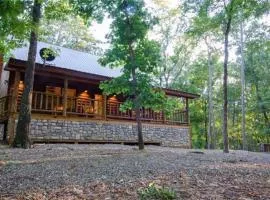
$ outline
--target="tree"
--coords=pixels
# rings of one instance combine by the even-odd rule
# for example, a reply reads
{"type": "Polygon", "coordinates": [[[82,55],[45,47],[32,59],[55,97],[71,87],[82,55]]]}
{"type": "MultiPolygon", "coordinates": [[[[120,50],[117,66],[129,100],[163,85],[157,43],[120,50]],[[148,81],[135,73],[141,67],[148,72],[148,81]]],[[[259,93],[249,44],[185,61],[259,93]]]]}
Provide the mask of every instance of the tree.
{"type": "MultiPolygon", "coordinates": [[[[30,32],[30,36],[28,58],[25,74],[24,80],[25,84],[25,88],[23,93],[21,102],[20,109],[16,131],[16,135],[13,144],[14,147],[30,148],[29,128],[31,120],[31,111],[32,91],[34,78],[35,62],[37,47],[37,43],[39,32],[40,26],[40,22],[42,11],[46,19],[62,19],[69,14],[70,15],[71,11],[81,14],[84,18],[86,20],[94,16],[96,16],[98,20],[101,17],[95,15],[98,9],[91,7],[92,6],[96,6],[100,1],[89,1],[87,6],[78,0],[56,0],[52,1],[34,0],[34,2],[30,1],[22,2],[23,16],[19,16],[22,17],[31,18],[29,28],[30,32]],[[31,17],[29,17],[30,9],[31,11],[31,17]]],[[[12,35],[12,31],[10,34],[12,35]]]]}
{"type": "MultiPolygon", "coordinates": [[[[29,48],[28,57],[24,80],[25,86],[22,96],[21,104],[20,105],[20,110],[16,129],[16,133],[15,138],[13,142],[13,146],[16,147],[29,148],[31,143],[29,136],[31,116],[32,93],[34,78],[35,64],[37,49],[37,44],[39,32],[42,7],[45,3],[45,2],[38,0],[34,0],[33,5],[32,6],[32,2],[27,2],[25,9],[26,17],[28,13],[27,6],[31,8],[31,18],[30,31],[29,48]]],[[[63,0],[54,1],[46,2],[46,6],[45,13],[46,17],[51,18],[58,17],[67,13],[70,11],[67,1],[63,0]]]]}
{"type": "Polygon", "coordinates": [[[18,147],[29,148],[31,143],[30,141],[29,134],[29,128],[31,120],[31,113],[32,91],[34,78],[35,62],[36,58],[37,46],[38,28],[41,16],[41,4],[39,0],[35,0],[34,3],[32,10],[32,28],[30,38],[30,43],[29,48],[27,65],[25,73],[25,79],[24,77],[25,84],[24,93],[23,91],[22,97],[19,116],[16,131],[16,135],[13,144],[14,147],[18,147]]]}
{"type": "Polygon", "coordinates": [[[225,14],[224,19],[223,26],[224,24],[224,62],[223,66],[224,70],[223,81],[223,95],[224,99],[223,106],[223,139],[224,149],[224,153],[229,153],[228,133],[228,123],[227,125],[228,117],[228,69],[228,65],[229,53],[228,49],[229,41],[229,36],[231,28],[232,21],[235,8],[235,0],[231,0],[228,4],[224,3],[225,14]]]}
{"type": "Polygon", "coordinates": [[[196,19],[200,22],[204,22],[210,29],[207,31],[212,31],[218,29],[216,28],[221,28],[223,35],[224,40],[223,44],[224,48],[224,52],[223,71],[224,71],[223,78],[223,140],[224,152],[229,153],[228,134],[228,70],[229,52],[228,47],[229,49],[229,37],[232,26],[237,23],[236,16],[239,9],[245,10],[243,17],[247,18],[256,13],[262,13],[264,9],[260,9],[264,6],[267,5],[267,1],[260,1],[234,0],[214,1],[216,0],[205,0],[201,2],[197,5],[191,0],[187,0],[186,4],[196,8],[198,13],[194,20],[196,24],[196,19]]]}
{"type": "Polygon", "coordinates": [[[240,42],[241,60],[241,98],[242,116],[242,124],[241,122],[242,128],[242,136],[243,150],[247,150],[247,146],[246,131],[246,118],[245,101],[245,71],[244,54],[244,43],[243,34],[244,36],[243,29],[243,21],[241,20],[242,16],[242,12],[241,15],[240,21],[241,19],[240,26],[240,42]]]}
{"type": "Polygon", "coordinates": [[[105,56],[100,61],[101,64],[105,66],[116,67],[123,66],[123,73],[121,76],[106,82],[100,85],[106,95],[115,94],[123,94],[127,99],[122,106],[122,109],[132,109],[135,111],[137,126],[139,150],[144,149],[141,118],[141,109],[144,107],[149,107],[156,108],[164,102],[164,93],[159,92],[152,87],[152,78],[151,76],[155,71],[158,64],[159,52],[159,46],[155,41],[147,40],[147,33],[154,22],[144,6],[143,1],[135,0],[114,1],[113,6],[107,8],[113,20],[111,27],[112,30],[109,36],[111,43],[111,48],[105,52],[105,56]]]}
{"type": "Polygon", "coordinates": [[[23,2],[24,1],[0,1],[0,11],[1,9],[0,16],[0,54],[1,54],[7,57],[9,56],[11,50],[22,45],[24,41],[27,37],[29,33],[29,25],[30,27],[28,16],[24,16],[25,6],[23,2]]]}

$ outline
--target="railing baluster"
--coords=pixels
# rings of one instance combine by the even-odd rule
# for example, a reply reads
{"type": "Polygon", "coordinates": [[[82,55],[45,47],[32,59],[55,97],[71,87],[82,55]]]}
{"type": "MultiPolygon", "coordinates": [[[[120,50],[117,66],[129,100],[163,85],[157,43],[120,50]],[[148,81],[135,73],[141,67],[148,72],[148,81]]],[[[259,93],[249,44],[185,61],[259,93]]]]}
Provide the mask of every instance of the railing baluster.
{"type": "Polygon", "coordinates": [[[40,93],[40,109],[44,108],[43,107],[43,93],[40,93]]]}
{"type": "Polygon", "coordinates": [[[32,94],[35,96],[34,101],[34,109],[38,108],[37,107],[37,94],[35,93],[32,94]]]}
{"type": "Polygon", "coordinates": [[[57,103],[56,108],[60,107],[59,102],[59,96],[55,97],[57,98],[56,101],[57,99],[56,105],[57,103]]]}
{"type": "Polygon", "coordinates": [[[54,106],[53,107],[54,101],[54,97],[55,96],[51,95],[51,110],[53,110],[54,106]]]}
{"type": "Polygon", "coordinates": [[[48,95],[46,93],[45,100],[45,109],[48,110],[48,95]]]}

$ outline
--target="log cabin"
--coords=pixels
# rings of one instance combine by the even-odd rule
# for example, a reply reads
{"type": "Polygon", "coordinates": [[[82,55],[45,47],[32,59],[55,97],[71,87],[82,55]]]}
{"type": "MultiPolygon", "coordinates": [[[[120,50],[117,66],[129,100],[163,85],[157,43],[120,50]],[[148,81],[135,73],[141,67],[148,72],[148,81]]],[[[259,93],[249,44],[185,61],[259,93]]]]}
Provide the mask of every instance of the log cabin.
{"type": "MultiPolygon", "coordinates": [[[[121,74],[121,69],[113,69],[106,67],[102,67],[98,62],[98,56],[41,42],[38,42],[38,47],[32,96],[32,114],[30,130],[31,142],[52,142],[75,143],[120,143],[135,144],[137,140],[135,117],[134,111],[130,110],[124,112],[120,110],[120,106],[124,99],[122,96],[104,96],[99,86],[102,81],[109,80],[121,74]],[[39,53],[43,48],[58,49],[58,54],[53,61],[44,62],[39,53]]],[[[190,99],[194,99],[199,97],[198,95],[181,91],[163,88],[164,91],[168,97],[177,99],[182,106],[181,109],[177,108],[168,114],[161,112],[156,112],[150,109],[142,109],[141,114],[143,126],[144,143],[187,148],[191,148],[191,136],[188,105],[190,99]]],[[[24,88],[24,74],[27,62],[28,47],[24,46],[15,50],[12,56],[4,66],[2,61],[1,74],[0,123],[4,125],[3,137],[10,145],[14,138],[22,93],[24,88]]]]}

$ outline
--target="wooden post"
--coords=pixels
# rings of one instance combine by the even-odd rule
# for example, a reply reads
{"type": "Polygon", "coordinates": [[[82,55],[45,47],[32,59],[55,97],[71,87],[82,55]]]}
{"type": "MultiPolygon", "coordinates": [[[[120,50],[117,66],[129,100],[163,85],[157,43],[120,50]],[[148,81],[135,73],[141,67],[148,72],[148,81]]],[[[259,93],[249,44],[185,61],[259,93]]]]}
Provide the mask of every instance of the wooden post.
{"type": "Polygon", "coordinates": [[[104,120],[107,120],[107,95],[103,95],[103,114],[104,120]]]}
{"type": "Polygon", "coordinates": [[[68,80],[66,77],[64,80],[64,87],[63,102],[63,116],[66,116],[67,114],[67,94],[68,84],[68,80]]]}
{"type": "Polygon", "coordinates": [[[186,122],[189,124],[190,123],[189,118],[189,102],[187,97],[186,100],[186,122]]]}
{"type": "Polygon", "coordinates": [[[11,108],[11,113],[16,113],[17,111],[17,104],[18,90],[20,79],[20,73],[19,71],[15,71],[15,76],[14,81],[12,94],[10,95],[12,95],[11,108]]]}
{"type": "Polygon", "coordinates": [[[13,86],[13,90],[11,95],[10,110],[10,115],[8,120],[7,129],[8,143],[11,145],[14,139],[16,127],[16,124],[15,119],[16,121],[17,104],[18,90],[20,79],[20,73],[19,71],[15,71],[15,76],[13,86]]]}

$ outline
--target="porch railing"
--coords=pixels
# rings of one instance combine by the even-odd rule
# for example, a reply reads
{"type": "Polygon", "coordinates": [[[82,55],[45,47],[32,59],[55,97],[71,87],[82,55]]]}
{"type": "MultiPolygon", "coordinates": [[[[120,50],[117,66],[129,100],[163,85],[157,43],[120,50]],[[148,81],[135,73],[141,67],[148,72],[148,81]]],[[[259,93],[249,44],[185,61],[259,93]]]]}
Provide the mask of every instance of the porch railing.
{"type": "MultiPolygon", "coordinates": [[[[142,109],[141,112],[141,117],[142,121],[146,121],[159,123],[170,124],[188,124],[188,115],[187,111],[176,110],[171,112],[171,113],[166,114],[163,112],[156,112],[151,109],[142,109]]],[[[122,102],[107,102],[107,108],[106,112],[108,118],[129,119],[135,120],[136,115],[134,111],[129,110],[125,111],[121,111],[120,107],[121,107],[122,102]]]]}
{"type": "MultiPolygon", "coordinates": [[[[89,98],[67,97],[66,102],[66,115],[82,116],[100,118],[118,119],[129,120],[135,120],[136,115],[134,111],[131,110],[123,111],[120,109],[122,102],[114,101],[107,101],[105,106],[104,100],[90,99],[89,98]]],[[[32,112],[39,113],[50,113],[55,115],[59,115],[64,113],[64,97],[53,94],[42,92],[34,91],[32,95],[32,112]]],[[[157,123],[164,124],[173,124],[177,125],[184,124],[188,124],[188,112],[184,110],[185,111],[176,110],[169,113],[160,112],[156,112],[150,109],[141,109],[141,119],[144,121],[157,123]]],[[[0,98],[0,119],[2,119],[8,115],[9,97],[0,98]]],[[[19,108],[19,105],[16,107],[19,108]]]]}
{"type": "MultiPolygon", "coordinates": [[[[63,98],[64,97],[53,94],[49,94],[44,92],[38,92],[34,91],[32,97],[33,95],[32,104],[32,111],[35,112],[52,113],[54,114],[63,113],[64,105],[63,98]]],[[[87,116],[102,115],[102,111],[99,110],[102,106],[103,102],[98,100],[92,99],[85,99],[73,97],[67,97],[67,102],[66,113],[69,114],[82,115],[87,116]]]]}

